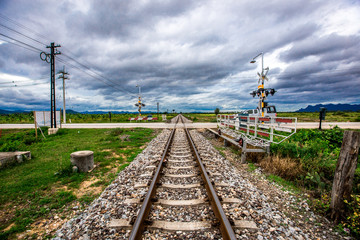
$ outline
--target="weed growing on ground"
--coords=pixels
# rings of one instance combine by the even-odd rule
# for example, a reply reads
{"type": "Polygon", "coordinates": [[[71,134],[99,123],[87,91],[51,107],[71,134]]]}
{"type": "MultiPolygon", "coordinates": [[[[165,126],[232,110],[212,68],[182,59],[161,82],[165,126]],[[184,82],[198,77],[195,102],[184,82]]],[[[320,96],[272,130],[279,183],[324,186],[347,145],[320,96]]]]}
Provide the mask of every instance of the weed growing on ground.
{"type": "Polygon", "coordinates": [[[223,151],[226,149],[223,147],[218,147],[214,146],[214,147],[220,154],[222,156],[225,158],[226,158],[226,155],[223,151]]]}
{"type": "Polygon", "coordinates": [[[20,164],[16,164],[0,170],[0,209],[7,213],[0,222],[0,239],[6,239],[10,237],[14,237],[16,233],[24,232],[32,223],[50,214],[66,211],[74,202],[85,203],[90,203],[99,193],[86,192],[78,197],[74,194],[79,191],[82,183],[91,179],[95,179],[97,187],[104,188],[116,178],[116,174],[122,170],[142,151],[141,147],[154,137],[154,129],[147,129],[138,128],[134,129],[60,129],[58,134],[47,136],[45,140],[40,137],[37,141],[29,140],[35,134],[34,130],[26,130],[10,132],[1,138],[2,143],[1,148],[6,143],[16,146],[15,150],[30,150],[33,158],[20,164]],[[94,152],[94,161],[97,166],[91,173],[79,173],[73,172],[70,157],[71,152],[80,150],[90,150],[94,152]],[[12,225],[8,231],[3,230],[12,225]],[[14,145],[17,140],[20,144],[14,145]],[[110,171],[113,167],[115,171],[110,171]]]}
{"type": "MultiPolygon", "coordinates": [[[[343,136],[343,130],[337,127],[331,129],[322,131],[315,129],[301,129],[293,136],[286,141],[280,144],[271,144],[271,157],[261,159],[257,158],[251,159],[253,163],[256,162],[270,174],[267,178],[284,186],[294,186],[304,188],[311,193],[313,208],[319,212],[326,215],[329,214],[330,199],[331,189],[337,162],[341,147],[343,136]]],[[[353,184],[353,195],[349,201],[345,203],[347,209],[346,213],[343,217],[340,228],[358,237],[360,232],[360,205],[359,201],[360,185],[360,168],[358,167],[355,172],[353,184]]]]}
{"type": "Polygon", "coordinates": [[[267,174],[267,179],[280,185],[284,187],[283,190],[290,191],[297,193],[300,191],[298,187],[296,187],[296,186],[293,182],[289,181],[286,180],[276,175],[270,174],[268,176],[267,174]]]}
{"type": "Polygon", "coordinates": [[[248,163],[248,170],[251,172],[255,171],[257,168],[254,163],[248,163]]]}
{"type": "Polygon", "coordinates": [[[360,195],[358,194],[352,194],[351,197],[350,201],[344,200],[347,212],[348,212],[346,220],[341,222],[344,228],[348,228],[358,240],[360,236],[360,195]]]}
{"type": "MultiPolygon", "coordinates": [[[[129,118],[137,117],[137,114],[111,114],[111,122],[108,113],[98,114],[67,113],[67,122],[78,123],[106,123],[113,122],[111,123],[129,122],[129,118]]],[[[360,112],[344,112],[337,111],[333,112],[326,112],[326,121],[333,122],[360,122],[360,112]]],[[[33,112],[26,113],[4,114],[0,115],[0,123],[34,123],[33,112]]],[[[279,117],[297,117],[299,122],[319,122],[319,112],[278,112],[277,115],[279,117]]],[[[183,115],[189,119],[195,122],[217,122],[215,113],[213,112],[209,113],[184,113],[183,115]]],[[[168,119],[175,117],[178,113],[166,113],[168,119]]],[[[151,120],[154,121],[161,122],[162,120],[160,115],[158,120],[151,120]]],[[[153,114],[153,117],[157,117],[157,115],[153,114]]],[[[227,114],[226,112],[221,114],[227,114]]]]}

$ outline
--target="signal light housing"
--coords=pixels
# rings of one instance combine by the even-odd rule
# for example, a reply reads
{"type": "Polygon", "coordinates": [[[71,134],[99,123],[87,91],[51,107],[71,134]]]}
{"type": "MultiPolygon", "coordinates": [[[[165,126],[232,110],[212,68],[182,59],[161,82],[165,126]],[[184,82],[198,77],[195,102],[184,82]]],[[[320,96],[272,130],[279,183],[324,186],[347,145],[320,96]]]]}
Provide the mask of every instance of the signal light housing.
{"type": "Polygon", "coordinates": [[[275,94],[276,90],[274,89],[270,89],[270,94],[273,96],[275,94]]]}

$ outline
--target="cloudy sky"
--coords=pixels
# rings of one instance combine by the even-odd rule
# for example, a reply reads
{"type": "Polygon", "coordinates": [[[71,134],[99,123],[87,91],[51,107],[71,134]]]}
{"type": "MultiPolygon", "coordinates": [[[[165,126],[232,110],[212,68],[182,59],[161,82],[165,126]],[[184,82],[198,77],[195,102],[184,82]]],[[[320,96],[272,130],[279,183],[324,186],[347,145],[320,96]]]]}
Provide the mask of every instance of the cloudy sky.
{"type": "MultiPolygon", "coordinates": [[[[360,104],[360,0],[224,0],[220,1],[160,0],[81,0],[74,1],[46,0],[0,0],[0,109],[50,110],[50,65],[39,58],[40,51],[50,51],[45,47],[52,42],[62,45],[58,49],[62,54],[56,56],[56,72],[65,66],[70,75],[70,80],[66,81],[66,108],[81,111],[101,110],[108,111],[134,111],[138,89],[135,85],[140,84],[146,110],[156,110],[156,103],[160,102],[160,110],[193,111],[212,111],[217,107],[223,110],[255,109],[258,100],[250,96],[250,92],[257,89],[257,72],[261,71],[261,56],[254,65],[250,63],[253,57],[264,51],[264,67],[270,67],[265,87],[277,89],[276,95],[268,97],[268,102],[275,105],[279,111],[291,111],[310,105],[332,103],[360,104]]],[[[61,80],[57,80],[56,87],[57,108],[62,107],[63,90],[61,80]]]]}

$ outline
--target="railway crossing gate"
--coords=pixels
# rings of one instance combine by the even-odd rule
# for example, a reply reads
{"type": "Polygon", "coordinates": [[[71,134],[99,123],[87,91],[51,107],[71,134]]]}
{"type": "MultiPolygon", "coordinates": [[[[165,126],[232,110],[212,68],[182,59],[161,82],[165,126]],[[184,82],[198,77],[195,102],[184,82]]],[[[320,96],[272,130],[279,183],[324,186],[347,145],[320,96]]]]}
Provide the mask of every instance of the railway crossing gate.
{"type": "Polygon", "coordinates": [[[270,152],[270,143],[278,144],[284,141],[296,133],[297,122],[297,118],[291,117],[283,118],[275,117],[247,116],[245,116],[235,114],[233,115],[217,115],[218,133],[220,135],[228,135],[232,139],[238,143],[238,145],[242,150],[241,163],[245,162],[247,152],[270,152]],[[248,148],[248,144],[257,148],[248,148]]]}

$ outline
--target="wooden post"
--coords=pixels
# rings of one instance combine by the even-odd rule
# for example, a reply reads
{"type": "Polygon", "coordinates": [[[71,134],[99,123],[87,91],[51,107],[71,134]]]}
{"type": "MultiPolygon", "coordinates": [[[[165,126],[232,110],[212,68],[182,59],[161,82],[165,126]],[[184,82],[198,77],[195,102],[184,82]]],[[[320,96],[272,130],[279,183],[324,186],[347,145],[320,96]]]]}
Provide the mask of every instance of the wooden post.
{"type": "Polygon", "coordinates": [[[38,138],[37,129],[37,124],[36,115],[36,111],[33,111],[35,126],[35,132],[36,140],[38,138]]]}
{"type": "Polygon", "coordinates": [[[246,162],[247,145],[247,144],[246,140],[245,142],[244,140],[243,143],[241,155],[241,164],[245,164],[246,162]]]}
{"type": "Polygon", "coordinates": [[[230,144],[225,138],[224,140],[224,147],[226,147],[230,146],[230,144]]]}
{"type": "Polygon", "coordinates": [[[341,219],[340,218],[344,211],[344,199],[348,200],[352,191],[353,179],[357,163],[359,153],[360,141],[360,132],[350,131],[345,131],[344,133],[343,140],[340,153],[335,172],[331,195],[331,202],[330,206],[331,212],[331,218],[337,222],[341,219]]]}

